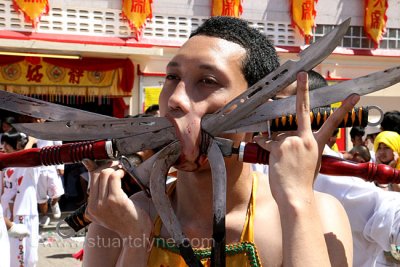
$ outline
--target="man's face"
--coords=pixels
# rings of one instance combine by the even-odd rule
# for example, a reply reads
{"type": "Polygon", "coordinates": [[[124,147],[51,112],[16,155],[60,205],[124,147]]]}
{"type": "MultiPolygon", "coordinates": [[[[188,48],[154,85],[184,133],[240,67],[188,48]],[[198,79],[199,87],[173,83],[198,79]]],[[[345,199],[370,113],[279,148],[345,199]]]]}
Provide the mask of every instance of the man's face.
{"type": "Polygon", "coordinates": [[[206,163],[204,156],[200,156],[199,150],[200,140],[201,120],[204,115],[213,113],[222,107],[245,90],[248,86],[246,81],[242,72],[241,64],[245,54],[245,49],[237,44],[221,39],[213,37],[201,36],[194,36],[188,40],[169,63],[166,70],[166,78],[163,89],[160,96],[159,103],[161,116],[166,116],[177,126],[177,134],[182,146],[182,151],[180,163],[176,168],[187,171],[191,171],[195,170],[206,163]]]}

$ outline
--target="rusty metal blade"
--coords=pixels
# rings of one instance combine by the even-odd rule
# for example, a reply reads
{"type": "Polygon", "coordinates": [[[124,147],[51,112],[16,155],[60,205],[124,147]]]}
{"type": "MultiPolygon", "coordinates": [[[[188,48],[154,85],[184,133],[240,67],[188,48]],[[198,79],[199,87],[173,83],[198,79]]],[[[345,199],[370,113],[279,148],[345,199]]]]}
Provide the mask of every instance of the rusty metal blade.
{"type": "Polygon", "coordinates": [[[300,57],[298,61],[287,61],[276,70],[269,74],[214,114],[202,120],[202,129],[214,136],[228,129],[232,129],[236,124],[259,106],[263,104],[281,90],[285,88],[296,80],[297,73],[301,71],[309,71],[325,59],[336,47],[346,32],[350,23],[350,19],[348,19],[316,42],[311,45],[299,54],[300,57]]]}
{"type": "Polygon", "coordinates": [[[45,124],[37,123],[18,123],[13,125],[17,130],[40,139],[49,140],[74,141],[106,139],[113,138],[121,138],[130,136],[134,136],[150,132],[156,132],[168,128],[171,132],[175,133],[174,127],[170,121],[164,117],[144,117],[142,118],[108,119],[104,120],[100,119],[94,120],[64,121],[56,122],[46,122],[45,124]]]}
{"type": "Polygon", "coordinates": [[[69,107],[62,105],[52,103],[29,97],[18,94],[13,93],[0,90],[0,108],[6,110],[16,113],[38,118],[44,119],[50,121],[82,120],[97,120],[101,119],[103,120],[112,119],[112,117],[107,116],[82,110],[69,107]]]}
{"type": "MultiPolygon", "coordinates": [[[[365,95],[383,89],[400,82],[400,65],[399,66],[380,71],[354,79],[341,82],[333,85],[320,88],[310,91],[310,108],[313,108],[327,105],[341,101],[351,94],[365,95]]],[[[226,132],[250,132],[265,131],[267,126],[267,121],[281,116],[285,116],[289,114],[295,114],[296,110],[296,96],[292,96],[285,98],[270,102],[265,103],[257,108],[246,117],[241,120],[234,125],[226,132]]]]}
{"type": "Polygon", "coordinates": [[[225,167],[223,155],[217,143],[214,139],[211,139],[207,155],[211,168],[212,175],[213,193],[213,238],[214,240],[211,253],[211,266],[225,266],[225,255],[226,233],[225,228],[226,206],[226,186],[227,180],[226,167],[225,167]]]}

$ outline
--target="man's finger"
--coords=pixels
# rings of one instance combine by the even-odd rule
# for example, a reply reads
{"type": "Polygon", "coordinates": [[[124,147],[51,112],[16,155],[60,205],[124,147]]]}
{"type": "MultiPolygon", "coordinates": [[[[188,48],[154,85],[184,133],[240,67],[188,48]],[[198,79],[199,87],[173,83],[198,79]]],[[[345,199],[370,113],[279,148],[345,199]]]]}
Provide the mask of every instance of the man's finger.
{"type": "Polygon", "coordinates": [[[88,205],[89,209],[91,207],[95,208],[97,199],[98,199],[98,183],[99,175],[98,173],[94,173],[97,168],[98,168],[97,164],[93,161],[89,159],[83,159],[82,162],[88,171],[88,175],[89,179],[88,188],[90,191],[88,198],[88,205]]]}
{"type": "Polygon", "coordinates": [[[344,118],[348,113],[360,99],[360,96],[356,94],[352,94],[343,101],[341,106],[333,112],[331,116],[329,116],[327,120],[322,126],[318,132],[317,131],[316,137],[323,142],[326,143],[331,136],[334,131],[343,120],[344,118]]]}
{"type": "Polygon", "coordinates": [[[117,196],[118,195],[121,193],[121,180],[124,176],[125,172],[121,169],[118,169],[111,175],[109,180],[108,181],[108,195],[113,195],[117,196]]]}
{"type": "Polygon", "coordinates": [[[306,72],[299,72],[297,75],[297,83],[296,106],[296,110],[298,129],[298,135],[301,137],[305,133],[311,131],[310,110],[310,105],[308,89],[308,76],[306,72]]]}

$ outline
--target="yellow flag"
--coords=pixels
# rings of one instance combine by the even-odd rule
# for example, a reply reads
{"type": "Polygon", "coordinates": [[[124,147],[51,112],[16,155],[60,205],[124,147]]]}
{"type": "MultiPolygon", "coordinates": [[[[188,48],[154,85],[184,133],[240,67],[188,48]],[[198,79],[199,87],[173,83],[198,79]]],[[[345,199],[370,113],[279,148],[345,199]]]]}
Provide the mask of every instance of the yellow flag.
{"type": "Polygon", "coordinates": [[[224,16],[239,17],[242,13],[242,7],[241,0],[213,0],[212,3],[212,9],[211,16],[224,16]]]}
{"type": "Polygon", "coordinates": [[[146,24],[146,20],[152,18],[152,0],[122,0],[122,16],[127,19],[130,26],[135,32],[137,40],[141,36],[142,30],[146,24]]]}
{"type": "Polygon", "coordinates": [[[49,0],[13,0],[14,9],[18,12],[22,12],[24,14],[25,20],[26,22],[30,22],[35,27],[37,23],[38,23],[40,18],[43,14],[47,14],[49,10],[48,1],[49,0]]]}
{"type": "Polygon", "coordinates": [[[306,43],[310,43],[309,42],[312,36],[312,30],[315,25],[315,17],[316,15],[315,4],[318,0],[291,0],[291,6],[292,26],[300,31],[301,35],[305,37],[306,43]]]}
{"type": "Polygon", "coordinates": [[[387,18],[386,13],[388,6],[388,0],[365,0],[365,9],[364,22],[364,26],[366,33],[371,39],[375,43],[375,47],[379,47],[378,46],[386,29],[386,24],[387,18]]]}

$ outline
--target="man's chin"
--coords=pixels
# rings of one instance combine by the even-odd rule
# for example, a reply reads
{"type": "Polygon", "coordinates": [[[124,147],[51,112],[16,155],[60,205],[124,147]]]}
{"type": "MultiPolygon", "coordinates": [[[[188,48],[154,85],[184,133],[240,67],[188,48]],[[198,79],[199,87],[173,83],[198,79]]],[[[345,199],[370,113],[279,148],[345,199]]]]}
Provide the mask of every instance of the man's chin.
{"type": "Polygon", "coordinates": [[[184,160],[177,163],[177,164],[173,166],[178,170],[189,172],[193,172],[201,170],[208,166],[208,161],[206,156],[204,155],[201,156],[196,159],[198,160],[192,161],[184,160]]]}

